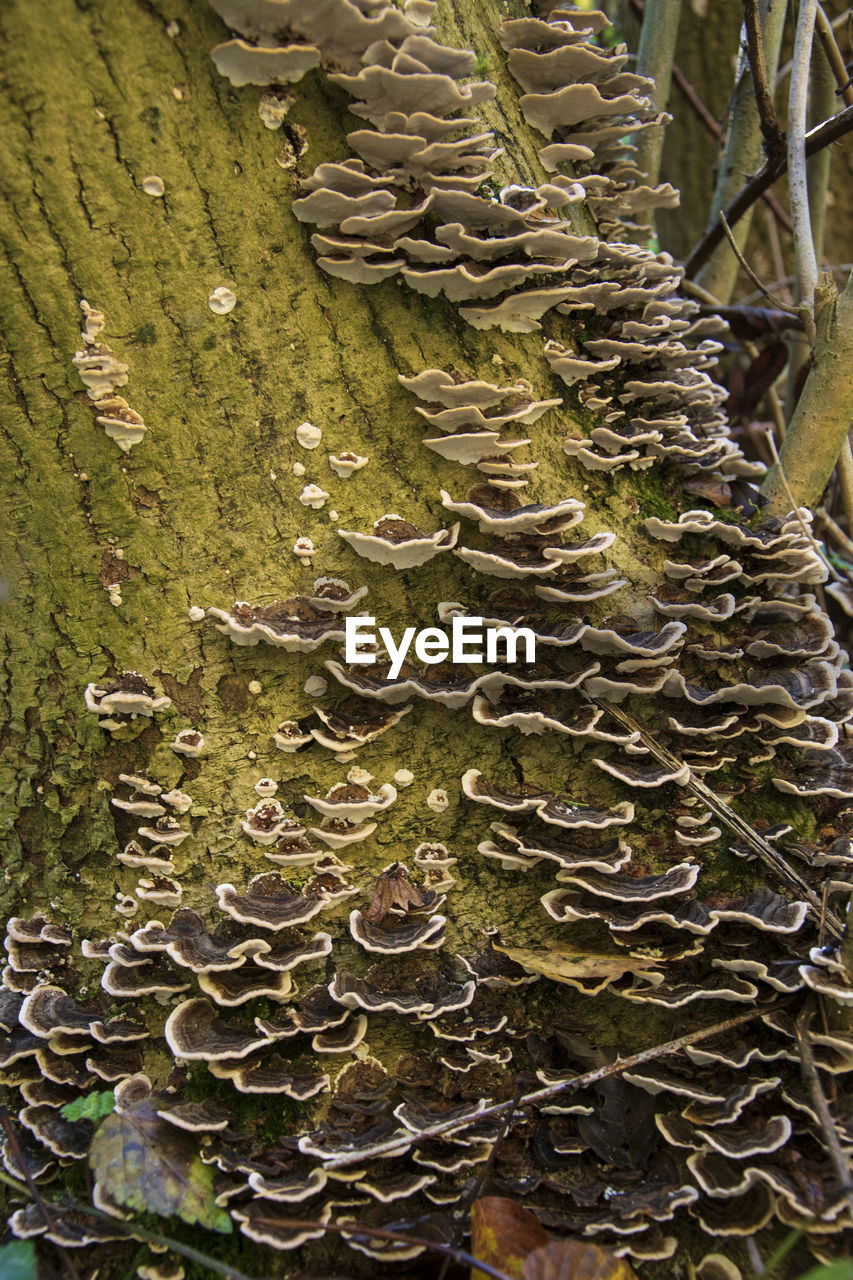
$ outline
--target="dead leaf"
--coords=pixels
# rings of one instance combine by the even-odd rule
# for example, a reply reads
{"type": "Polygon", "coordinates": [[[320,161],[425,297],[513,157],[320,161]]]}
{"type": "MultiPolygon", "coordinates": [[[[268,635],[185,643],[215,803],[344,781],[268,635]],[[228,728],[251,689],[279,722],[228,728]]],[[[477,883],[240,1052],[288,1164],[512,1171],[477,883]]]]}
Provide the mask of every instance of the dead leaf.
{"type": "Polygon", "coordinates": [[[378,877],[376,881],[370,906],[363,914],[365,919],[372,923],[381,923],[394,906],[405,912],[418,912],[428,908],[435,902],[436,894],[429,890],[420,890],[410,881],[407,869],[400,864],[396,863],[378,877]]]}
{"type": "MultiPolygon", "coordinates": [[[[550,1236],[533,1214],[509,1198],[499,1197],[481,1197],[473,1203],[471,1215],[471,1252],[477,1259],[497,1268],[516,1280],[522,1280],[524,1262],[530,1253],[548,1243],[550,1236]]],[[[471,1280],[487,1280],[485,1274],[475,1267],[471,1273],[471,1280]]]]}
{"type": "Polygon", "coordinates": [[[545,950],[532,950],[502,946],[495,943],[495,948],[520,965],[528,972],[536,972],[552,980],[580,987],[586,991],[593,990],[586,984],[598,981],[595,991],[601,990],[611,982],[629,973],[648,973],[655,971],[661,962],[659,958],[591,952],[562,945],[555,946],[545,950]]]}
{"type": "Polygon", "coordinates": [[[117,1090],[117,1109],[99,1124],[90,1148],[89,1163],[99,1187],[109,1201],[137,1212],[150,1212],[164,1217],[177,1216],[187,1222],[224,1233],[231,1233],[232,1225],[228,1214],[215,1203],[213,1187],[213,1166],[202,1164],[193,1136],[158,1118],[151,1096],[140,1087],[125,1105],[120,1104],[117,1090]]]}
{"type": "Polygon", "coordinates": [[[554,1241],[543,1247],[535,1249],[526,1259],[521,1272],[521,1280],[637,1280],[636,1272],[625,1261],[609,1251],[583,1241],[573,1240],[554,1241]]]}

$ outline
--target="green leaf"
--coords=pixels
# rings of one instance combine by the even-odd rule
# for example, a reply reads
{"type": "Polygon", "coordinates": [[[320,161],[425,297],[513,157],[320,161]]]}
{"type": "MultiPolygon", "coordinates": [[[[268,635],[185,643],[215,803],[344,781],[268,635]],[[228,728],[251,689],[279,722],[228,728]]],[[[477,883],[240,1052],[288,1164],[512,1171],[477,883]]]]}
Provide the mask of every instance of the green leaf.
{"type": "Polygon", "coordinates": [[[853,1259],[846,1258],[837,1260],[810,1270],[801,1280],[853,1280],[853,1259]]]}
{"type": "Polygon", "coordinates": [[[37,1274],[37,1262],[35,1248],[32,1242],[27,1240],[17,1240],[0,1247],[0,1280],[36,1280],[37,1274]]]}
{"type": "Polygon", "coordinates": [[[227,1234],[233,1230],[229,1215],[215,1203],[213,1187],[213,1167],[202,1163],[193,1137],[160,1119],[149,1096],[106,1116],[96,1132],[89,1151],[89,1162],[101,1191],[116,1204],[138,1212],[149,1212],[165,1217],[176,1215],[186,1222],[227,1234]]]}
{"type": "Polygon", "coordinates": [[[75,1121],[86,1119],[97,1122],[114,1111],[115,1105],[115,1099],[112,1090],[103,1092],[93,1091],[64,1105],[60,1109],[61,1114],[66,1120],[75,1121]]]}

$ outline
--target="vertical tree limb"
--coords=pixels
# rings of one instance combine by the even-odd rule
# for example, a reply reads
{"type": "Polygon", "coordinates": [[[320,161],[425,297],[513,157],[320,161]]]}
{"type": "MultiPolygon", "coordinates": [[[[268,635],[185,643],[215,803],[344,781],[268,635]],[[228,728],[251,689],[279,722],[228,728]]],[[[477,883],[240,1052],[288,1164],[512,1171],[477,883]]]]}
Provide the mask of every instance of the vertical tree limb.
{"type": "MultiPolygon", "coordinates": [[[[681,11],[681,0],[646,0],[637,61],[637,73],[651,78],[655,81],[654,102],[660,110],[665,109],[669,99],[674,54],[681,11]]],[[[657,183],[660,168],[664,137],[664,129],[643,129],[634,140],[638,150],[637,164],[647,174],[650,186],[657,183]]]]}
{"type": "Polygon", "coordinates": [[[818,272],[810,219],[805,145],[811,53],[818,0],[801,0],[797,24],[788,107],[787,157],[788,161],[790,202],[794,232],[795,266],[799,290],[799,300],[810,308],[814,306],[818,272]]]}
{"type": "Polygon", "coordinates": [[[834,28],[842,19],[837,19],[835,23],[830,23],[822,6],[818,2],[816,20],[816,28],[818,36],[836,81],[840,95],[846,106],[853,106],[853,85],[847,72],[846,65],[835,37],[834,28]]]}
{"type": "Polygon", "coordinates": [[[764,42],[758,0],[743,0],[744,22],[755,98],[765,150],[767,154],[778,152],[783,144],[783,137],[779,126],[769,82],[768,71],[765,57],[764,42]]]}
{"type": "MultiPolygon", "coordinates": [[[[741,189],[745,175],[755,172],[762,160],[762,132],[754,79],[748,67],[744,64],[735,89],[730,116],[730,127],[719,170],[707,226],[709,230],[718,222],[720,211],[728,207],[741,189]]],[[[762,56],[766,96],[772,101],[768,84],[775,81],[787,5],[786,0],[762,0],[757,6],[757,19],[760,23],[762,56]]],[[[721,243],[696,279],[725,303],[731,299],[738,272],[738,263],[727,246],[721,243]]],[[[752,218],[750,214],[742,218],[734,234],[738,245],[743,252],[749,233],[752,218]]],[[[772,154],[778,158],[784,153],[781,143],[772,154]]]]}
{"type": "MultiPolygon", "coordinates": [[[[853,273],[839,296],[829,274],[824,276],[817,291],[816,337],[812,366],[790,424],[780,455],[781,464],[798,505],[817,506],[845,442],[853,413],[853,277],[853,273]]],[[[761,492],[768,498],[768,514],[783,515],[791,506],[777,465],[765,477],[761,492]]]]}

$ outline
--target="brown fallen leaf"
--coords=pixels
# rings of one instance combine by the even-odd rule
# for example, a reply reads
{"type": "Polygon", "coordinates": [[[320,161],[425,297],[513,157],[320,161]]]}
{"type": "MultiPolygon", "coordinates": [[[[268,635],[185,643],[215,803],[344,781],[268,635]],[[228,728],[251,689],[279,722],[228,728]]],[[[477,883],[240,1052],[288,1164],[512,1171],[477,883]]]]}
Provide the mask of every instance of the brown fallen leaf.
{"type": "Polygon", "coordinates": [[[521,1273],[521,1280],[637,1280],[636,1273],[627,1263],[612,1252],[580,1240],[561,1240],[552,1242],[531,1252],[525,1260],[521,1273]]]}
{"type": "Polygon", "coordinates": [[[419,912],[429,908],[435,901],[437,895],[430,890],[421,890],[410,881],[406,867],[396,862],[376,879],[370,906],[363,914],[365,919],[372,923],[381,923],[394,906],[404,912],[419,912]]]}
{"type": "MultiPolygon", "coordinates": [[[[499,1197],[481,1197],[474,1202],[471,1213],[471,1252],[479,1260],[499,1269],[515,1280],[522,1280],[524,1262],[531,1252],[548,1243],[550,1236],[533,1214],[509,1198],[499,1197]]],[[[485,1273],[472,1267],[471,1280],[487,1280],[485,1273]]]]}
{"type": "Polygon", "coordinates": [[[563,945],[556,945],[546,950],[534,950],[502,946],[496,943],[495,948],[520,965],[528,972],[536,972],[552,980],[580,987],[587,992],[602,990],[611,982],[629,973],[646,975],[649,980],[660,977],[658,967],[661,962],[659,958],[592,952],[563,945]],[[592,988],[587,984],[597,981],[599,985],[592,988]]]}

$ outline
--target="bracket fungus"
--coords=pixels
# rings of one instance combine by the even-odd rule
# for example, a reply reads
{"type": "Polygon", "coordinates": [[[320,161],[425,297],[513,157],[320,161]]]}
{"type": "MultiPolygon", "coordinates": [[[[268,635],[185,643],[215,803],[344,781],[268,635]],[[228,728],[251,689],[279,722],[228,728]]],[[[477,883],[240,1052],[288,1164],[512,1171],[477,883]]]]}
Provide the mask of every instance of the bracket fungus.
{"type": "MultiPolygon", "coordinates": [[[[536,659],[485,672],[461,661],[413,666],[328,660],[328,705],[295,709],[273,736],[282,770],[215,724],[250,806],[241,821],[186,856],[190,812],[202,838],[213,776],[192,784],[204,738],[190,727],[174,736],[168,790],[145,775],[145,735],[136,738],[107,810],[119,834],[113,872],[142,875],[134,893],[110,884],[108,938],[79,944],[75,931],[42,915],[8,921],[0,1003],[2,1081],[20,1097],[21,1151],[1,1151],[10,1175],[46,1178],[88,1150],[91,1128],[57,1114],[64,1102],[108,1083],[130,1107],[142,1058],[163,1064],[163,1041],[197,1087],[210,1076],[217,1108],[158,1091],[157,1117],[215,1169],[217,1204],[247,1239],[286,1251],[305,1245],[307,1268],[326,1265],[324,1225],[339,1227],[363,1270],[413,1256],[422,1247],[368,1242],[358,1228],[445,1213],[481,1168],[508,1194],[530,1200],[548,1227],[677,1275],[685,1252],[664,1224],[687,1221],[690,1237],[749,1237],[769,1224],[800,1229],[816,1255],[852,1230],[814,1105],[799,1081],[798,1028],[837,1088],[834,1116],[849,1146],[843,1087],[853,1048],[842,1028],[797,1026],[792,1015],[818,996],[843,1015],[853,1001],[842,953],[819,932],[838,924],[832,905],[853,864],[853,756],[842,731],[853,715],[853,683],[815,590],[827,573],[803,529],[810,513],[744,520],[700,507],[667,516],[631,510],[620,472],[667,476],[700,496],[759,477],[726,430],[724,390],[712,381],[720,328],[680,291],[681,268],[649,247],[644,212],[673,204],[673,189],[645,181],[626,137],[659,121],[647,81],[627,70],[626,50],[597,41],[605,16],[557,4],[500,26],[524,117],[541,133],[545,183],[492,186],[496,139],[471,115],[494,94],[472,54],[437,44],[430,1],[212,0],[233,35],[213,58],[235,85],[289,83],[316,67],[353,102],[348,157],[323,159],[301,186],[292,214],[307,225],[320,269],[359,288],[388,279],[455,308],[472,327],[530,335],[516,344],[565,385],[565,396],[541,400],[525,377],[488,382],[475,370],[416,369],[401,377],[431,456],[478,473],[433,495],[460,522],[427,535],[397,514],[380,515],[369,534],[338,530],[351,549],[381,568],[406,571],[455,551],[417,579],[429,599],[441,574],[440,622],[480,618],[487,632],[528,629],[542,648],[536,659]],[[607,1073],[606,1046],[646,1048],[653,1025],[703,1031],[702,1043],[607,1073]],[[516,1108],[508,1134],[484,1106],[512,1098],[511,1076],[573,1086],[516,1108]],[[289,1099],[293,1131],[237,1123],[236,1097],[289,1099]],[[358,771],[330,787],[328,765],[372,744],[395,786],[358,771]],[[810,801],[797,823],[755,820],[756,810],[776,794],[810,801]],[[410,739],[414,698],[438,752],[427,769],[410,739]],[[761,1021],[758,1033],[709,1026],[742,1007],[761,1021]],[[459,766],[449,715],[471,704],[471,717],[455,721],[475,753],[459,766]],[[245,876],[203,870],[231,841],[245,876]],[[78,964],[96,972],[92,999],[72,999],[78,964]],[[573,930],[589,968],[576,974],[577,952],[545,945],[573,930]],[[140,903],[177,904],[168,924],[139,915],[140,903]],[[413,846],[414,879],[393,857],[413,846]],[[505,947],[491,920],[525,943],[505,947]],[[577,1076],[606,1069],[582,1090],[577,1076]],[[418,776],[423,790],[396,796],[418,776]]],[[[302,594],[207,610],[238,650],[255,717],[284,671],[293,697],[313,688],[291,656],[346,641],[345,618],[367,591],[325,576],[302,594]]],[[[126,448],[145,426],[118,394],[128,369],[100,339],[104,317],[86,305],[77,369],[100,422],[126,448]]],[[[90,684],[85,705],[108,732],[169,707],[142,675],[90,684]]],[[[85,1249],[99,1233],[59,1206],[51,1229],[29,1208],[13,1213],[12,1230],[85,1249]]],[[[710,1253],[695,1268],[703,1280],[737,1280],[737,1268],[710,1253]]],[[[324,548],[292,530],[285,544],[307,569],[324,548]]],[[[326,457],[342,481],[368,461],[349,447],[326,457]]],[[[292,430],[299,448],[319,448],[323,433],[307,421],[292,430]]],[[[288,97],[265,94],[263,122],[281,124],[288,97]]],[[[309,481],[299,500],[318,512],[331,495],[309,481]]],[[[237,297],[220,285],[208,305],[225,316],[237,297]]]]}

